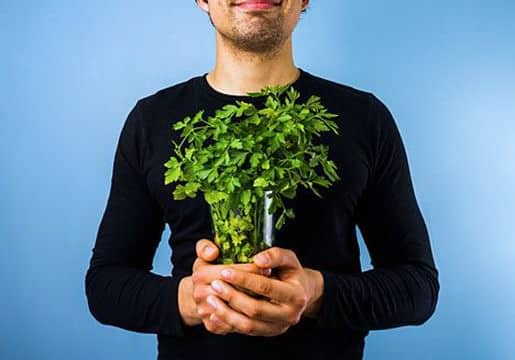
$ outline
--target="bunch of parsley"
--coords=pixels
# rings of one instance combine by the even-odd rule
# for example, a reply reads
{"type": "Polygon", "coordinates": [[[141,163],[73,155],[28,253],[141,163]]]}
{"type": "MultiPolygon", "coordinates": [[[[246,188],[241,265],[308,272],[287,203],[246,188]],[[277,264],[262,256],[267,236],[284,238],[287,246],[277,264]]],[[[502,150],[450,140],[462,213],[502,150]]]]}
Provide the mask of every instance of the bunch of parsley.
{"type": "Polygon", "coordinates": [[[304,103],[295,103],[301,95],[291,85],[265,86],[260,92],[247,93],[253,97],[266,96],[265,107],[258,109],[251,103],[239,101],[216,110],[214,115],[204,119],[204,110],[200,110],[192,117],[188,116],[172,125],[173,130],[180,131],[180,143],[173,141],[175,153],[165,164],[165,185],[178,182],[173,192],[174,199],[179,200],[196,197],[198,191],[202,192],[205,200],[210,205],[216,244],[221,249],[217,263],[249,263],[253,255],[268,247],[262,240],[263,214],[265,193],[272,197],[268,214],[280,213],[275,224],[275,229],[280,229],[288,218],[294,218],[294,211],[285,207],[283,198],[294,199],[299,183],[321,197],[315,186],[328,187],[341,178],[337,175],[335,162],[328,159],[328,146],[321,144],[315,145],[312,139],[328,130],[338,134],[338,125],[331,119],[339,115],[328,112],[320,103],[320,97],[313,95],[304,103]],[[321,169],[324,174],[318,174],[317,169],[321,169]]]}

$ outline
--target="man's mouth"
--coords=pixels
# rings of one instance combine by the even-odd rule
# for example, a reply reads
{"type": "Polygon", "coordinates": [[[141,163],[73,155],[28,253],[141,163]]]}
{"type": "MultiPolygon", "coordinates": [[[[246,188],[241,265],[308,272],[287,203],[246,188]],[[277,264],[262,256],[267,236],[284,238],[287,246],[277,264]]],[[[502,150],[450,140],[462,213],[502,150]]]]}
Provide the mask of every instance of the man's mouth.
{"type": "Polygon", "coordinates": [[[238,7],[243,9],[264,10],[272,8],[280,5],[282,0],[245,0],[235,3],[234,5],[238,7]]]}

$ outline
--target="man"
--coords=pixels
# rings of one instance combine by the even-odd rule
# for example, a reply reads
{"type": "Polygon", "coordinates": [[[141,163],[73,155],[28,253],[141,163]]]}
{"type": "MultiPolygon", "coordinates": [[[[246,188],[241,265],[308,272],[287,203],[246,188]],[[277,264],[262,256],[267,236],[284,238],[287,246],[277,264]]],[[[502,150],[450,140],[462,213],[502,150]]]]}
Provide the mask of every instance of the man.
{"type": "Polygon", "coordinates": [[[197,5],[207,13],[216,31],[216,63],[213,70],[140,99],[128,115],[119,138],[114,161],[111,188],[86,277],[86,291],[90,311],[99,322],[138,332],[158,334],[158,359],[264,359],[286,358],[307,359],[324,358],[362,359],[365,338],[371,330],[423,324],[435,311],[439,290],[438,272],[433,259],[427,229],[415,198],[405,150],[395,122],[387,108],[372,94],[318,77],[293,65],[291,35],[309,0],[246,1],[242,0],[196,0],[197,5]],[[323,191],[320,199],[301,187],[295,198],[286,202],[297,214],[276,234],[277,244],[255,257],[252,264],[214,265],[219,250],[213,242],[209,207],[202,197],[177,201],[172,198],[172,188],[163,185],[164,164],[171,154],[171,123],[204,108],[206,117],[225,104],[241,100],[259,105],[262,99],[247,96],[265,85],[290,84],[301,93],[300,103],[315,93],[330,112],[339,114],[340,134],[325,135],[321,138],[329,147],[329,157],[336,162],[342,181],[323,191]],[[171,227],[172,276],[162,276],[152,273],[152,260],[166,223],[171,227]],[[371,256],[373,268],[362,273],[355,230],[358,224],[371,256]],[[257,299],[237,290],[237,286],[261,294],[265,298],[257,299]]]}

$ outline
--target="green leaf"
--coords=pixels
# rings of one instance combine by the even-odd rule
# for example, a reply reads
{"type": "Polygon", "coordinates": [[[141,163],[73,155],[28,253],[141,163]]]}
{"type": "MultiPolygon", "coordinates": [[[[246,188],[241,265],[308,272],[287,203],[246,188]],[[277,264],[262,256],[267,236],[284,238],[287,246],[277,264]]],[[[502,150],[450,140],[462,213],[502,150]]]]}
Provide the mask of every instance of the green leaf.
{"type": "Polygon", "coordinates": [[[296,188],[288,185],[281,189],[280,193],[286,197],[290,199],[292,199],[295,197],[296,193],[296,188]]]}
{"type": "Polygon", "coordinates": [[[243,147],[242,143],[240,139],[233,139],[230,145],[231,148],[238,149],[242,149],[243,147]]]}
{"type": "Polygon", "coordinates": [[[326,131],[330,129],[325,125],[325,123],[323,121],[319,120],[315,120],[313,123],[315,130],[320,131],[326,131]]]}
{"type": "Polygon", "coordinates": [[[338,114],[330,113],[325,113],[324,116],[326,118],[334,118],[339,116],[338,114]]]}
{"type": "Polygon", "coordinates": [[[255,113],[250,117],[248,118],[248,122],[255,125],[259,125],[261,122],[261,117],[257,114],[259,113],[255,113]]]}
{"type": "Polygon", "coordinates": [[[179,164],[177,158],[173,157],[169,157],[171,158],[164,164],[165,167],[170,168],[174,168],[179,167],[179,164]]]}
{"type": "Polygon", "coordinates": [[[292,119],[292,116],[288,114],[285,114],[280,116],[275,120],[280,122],[284,121],[287,121],[292,119]]]}
{"type": "Polygon", "coordinates": [[[185,186],[184,191],[187,196],[194,198],[198,189],[200,186],[200,184],[196,182],[187,182],[185,186]]]}
{"type": "Polygon", "coordinates": [[[312,168],[316,167],[316,166],[319,162],[319,161],[318,157],[312,157],[309,161],[308,165],[312,168]]]}
{"type": "Polygon", "coordinates": [[[300,111],[299,116],[301,119],[305,119],[308,114],[310,113],[309,109],[308,109],[305,108],[300,111]]]}
{"type": "Polygon", "coordinates": [[[275,115],[275,110],[270,108],[264,108],[259,110],[258,109],[258,114],[260,114],[270,118],[273,118],[275,115]]]}
{"type": "Polygon", "coordinates": [[[286,212],[282,212],[277,221],[275,226],[278,230],[282,228],[284,225],[286,220],[285,213],[286,212]]]}
{"type": "Polygon", "coordinates": [[[255,153],[251,156],[250,161],[251,167],[254,168],[258,166],[260,162],[260,160],[265,156],[261,153],[255,153]]]}
{"type": "Polygon", "coordinates": [[[228,111],[235,112],[238,108],[238,107],[232,104],[227,104],[222,107],[223,110],[228,111]]]}
{"type": "Polygon", "coordinates": [[[185,127],[186,126],[184,122],[180,121],[178,121],[174,124],[173,124],[172,128],[175,130],[179,130],[185,127]]]}
{"type": "Polygon", "coordinates": [[[222,109],[217,109],[215,112],[216,117],[222,118],[226,118],[232,116],[237,111],[238,107],[232,104],[227,104],[223,106],[222,109]]]}
{"type": "Polygon", "coordinates": [[[172,182],[176,181],[181,178],[182,174],[182,169],[181,171],[180,165],[176,157],[171,157],[164,165],[168,168],[165,172],[165,185],[166,185],[172,182]]]}
{"type": "Polygon", "coordinates": [[[290,87],[287,93],[287,98],[292,102],[294,102],[300,95],[298,91],[297,91],[292,87],[290,87]]]}
{"type": "Polygon", "coordinates": [[[331,181],[335,181],[340,178],[339,177],[335,170],[336,169],[336,165],[335,164],[332,160],[328,160],[328,161],[322,163],[322,164],[324,171],[331,181]]]}
{"type": "Polygon", "coordinates": [[[241,201],[244,205],[248,205],[250,201],[251,193],[251,191],[249,190],[244,190],[241,194],[241,201]]]}
{"type": "Polygon", "coordinates": [[[269,96],[266,101],[265,104],[265,106],[271,108],[275,110],[279,105],[278,101],[276,101],[273,97],[269,96]]]}
{"type": "Polygon", "coordinates": [[[240,187],[241,185],[238,179],[233,177],[227,180],[226,185],[227,192],[230,193],[234,192],[236,187],[240,187]]]}
{"type": "Polygon", "coordinates": [[[300,168],[302,166],[302,162],[298,159],[292,159],[290,163],[293,168],[300,168]]]}
{"type": "Polygon", "coordinates": [[[192,147],[188,147],[185,152],[185,155],[186,159],[191,160],[193,154],[196,150],[196,149],[192,147]]]}
{"type": "Polygon", "coordinates": [[[313,187],[311,182],[308,182],[309,186],[309,187],[313,192],[314,193],[320,198],[322,198],[322,195],[313,187]]]}
{"type": "Polygon", "coordinates": [[[285,176],[285,171],[284,169],[279,167],[275,167],[274,170],[277,175],[277,176],[279,179],[283,179],[285,176]]]}
{"type": "Polygon", "coordinates": [[[324,187],[329,187],[331,184],[331,182],[324,178],[320,178],[322,177],[318,178],[317,178],[312,181],[314,183],[320,185],[324,187]]]}
{"type": "Polygon", "coordinates": [[[295,214],[293,210],[294,209],[287,209],[286,208],[285,213],[288,218],[295,218],[295,214]]]}
{"type": "Polygon", "coordinates": [[[309,106],[310,106],[316,103],[320,100],[320,97],[319,97],[315,95],[311,95],[306,102],[306,105],[309,106]]]}
{"type": "Polygon", "coordinates": [[[173,196],[175,200],[182,200],[186,198],[187,197],[185,191],[185,189],[183,185],[178,185],[174,191],[173,192],[173,196]]]}
{"type": "Polygon", "coordinates": [[[238,152],[234,158],[233,162],[237,164],[239,166],[241,166],[244,162],[248,153],[249,152],[238,152]]]}
{"type": "Polygon", "coordinates": [[[209,174],[208,179],[207,177],[207,181],[211,183],[212,182],[218,177],[218,172],[216,168],[213,168],[209,174]]]}
{"type": "Polygon", "coordinates": [[[255,188],[256,187],[264,187],[268,185],[268,181],[264,178],[263,177],[259,177],[255,179],[253,184],[255,188]]]}
{"type": "Polygon", "coordinates": [[[210,204],[213,204],[218,202],[222,200],[224,200],[228,198],[228,194],[223,192],[217,191],[208,191],[204,193],[205,200],[210,204]]]}
{"type": "Polygon", "coordinates": [[[164,184],[167,185],[177,180],[181,177],[182,173],[181,169],[178,166],[177,168],[173,168],[169,169],[165,172],[165,180],[164,184]]]}
{"type": "Polygon", "coordinates": [[[198,175],[199,179],[203,179],[202,180],[206,179],[213,170],[214,169],[205,169],[200,171],[199,171],[198,175]]]}

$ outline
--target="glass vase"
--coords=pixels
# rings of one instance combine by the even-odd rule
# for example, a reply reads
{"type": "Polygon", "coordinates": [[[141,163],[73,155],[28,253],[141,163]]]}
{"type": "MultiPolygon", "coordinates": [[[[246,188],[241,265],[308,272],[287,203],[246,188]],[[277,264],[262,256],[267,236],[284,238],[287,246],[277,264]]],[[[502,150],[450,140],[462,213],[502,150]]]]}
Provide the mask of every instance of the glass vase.
{"type": "Polygon", "coordinates": [[[215,263],[222,264],[251,263],[254,255],[272,246],[274,242],[274,215],[269,213],[272,200],[272,191],[263,191],[263,196],[256,196],[256,201],[248,203],[250,206],[245,207],[239,200],[239,196],[236,198],[229,198],[223,201],[210,205],[211,218],[212,229],[214,240],[219,249],[219,255],[215,263]]]}

